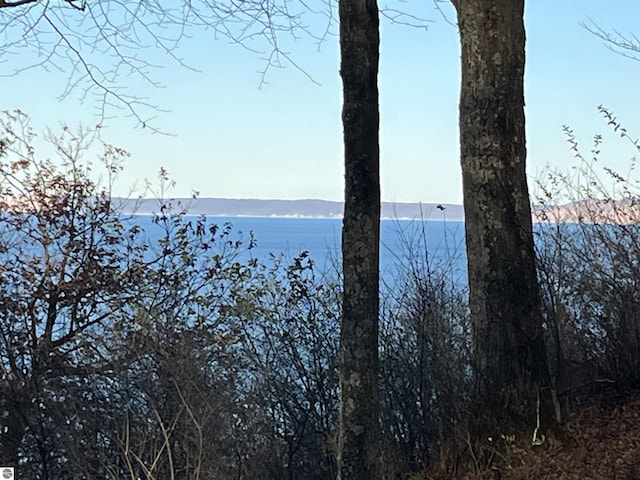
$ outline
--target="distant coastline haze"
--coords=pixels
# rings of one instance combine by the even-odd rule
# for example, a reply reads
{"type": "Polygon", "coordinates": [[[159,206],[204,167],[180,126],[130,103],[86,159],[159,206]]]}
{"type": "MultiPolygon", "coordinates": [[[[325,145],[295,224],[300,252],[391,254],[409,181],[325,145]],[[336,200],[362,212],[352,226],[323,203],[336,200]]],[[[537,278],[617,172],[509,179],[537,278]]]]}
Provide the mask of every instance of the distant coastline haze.
{"type": "MultiPolygon", "coordinates": [[[[178,198],[171,200],[172,207],[178,211],[184,210],[193,215],[224,216],[286,217],[307,218],[341,218],[343,213],[343,202],[314,199],[288,200],[258,199],[200,198],[178,198]]],[[[461,205],[442,203],[417,203],[383,202],[381,206],[381,216],[385,219],[417,219],[459,221],[463,220],[463,210],[461,205]]],[[[161,205],[160,199],[132,199],[114,198],[114,206],[125,213],[133,213],[146,215],[159,213],[161,205]]]]}

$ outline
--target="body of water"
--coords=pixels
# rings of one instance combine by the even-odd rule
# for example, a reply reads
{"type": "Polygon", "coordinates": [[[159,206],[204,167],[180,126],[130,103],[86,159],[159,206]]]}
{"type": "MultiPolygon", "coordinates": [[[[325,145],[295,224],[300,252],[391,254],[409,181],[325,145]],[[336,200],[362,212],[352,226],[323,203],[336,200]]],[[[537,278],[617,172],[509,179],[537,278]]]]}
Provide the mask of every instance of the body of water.
{"type": "MultiPolygon", "coordinates": [[[[292,258],[304,251],[308,251],[310,256],[320,268],[330,268],[339,264],[341,252],[341,238],[342,220],[335,218],[246,217],[207,217],[207,223],[222,225],[228,223],[232,224],[235,235],[248,241],[251,232],[257,244],[252,255],[263,261],[268,261],[271,255],[278,256],[283,254],[287,258],[292,258]]],[[[393,275],[399,265],[408,264],[410,255],[431,266],[453,265],[457,276],[465,277],[466,261],[464,241],[464,223],[459,221],[417,220],[401,220],[381,220],[381,248],[380,269],[383,277],[393,275]]],[[[149,216],[140,216],[135,219],[149,234],[153,234],[154,227],[149,216]]]]}

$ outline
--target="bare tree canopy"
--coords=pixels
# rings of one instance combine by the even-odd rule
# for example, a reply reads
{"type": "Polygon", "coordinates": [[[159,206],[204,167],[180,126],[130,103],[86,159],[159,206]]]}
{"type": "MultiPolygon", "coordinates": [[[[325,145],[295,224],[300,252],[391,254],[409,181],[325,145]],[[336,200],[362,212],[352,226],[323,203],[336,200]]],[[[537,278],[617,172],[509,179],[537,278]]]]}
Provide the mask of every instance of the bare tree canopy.
{"type": "Polygon", "coordinates": [[[81,100],[92,99],[99,106],[101,118],[106,118],[119,109],[124,111],[145,126],[157,111],[156,106],[138,90],[130,88],[132,81],[141,81],[151,87],[161,87],[159,70],[168,65],[192,68],[181,56],[178,48],[183,41],[204,30],[210,31],[213,37],[235,43],[256,53],[262,61],[262,80],[270,68],[289,65],[305,72],[287,52],[286,44],[305,35],[320,43],[328,36],[334,23],[334,6],[331,0],[316,1],[313,9],[303,1],[280,0],[266,3],[256,0],[238,2],[233,0],[192,2],[184,1],[167,6],[158,0],[143,2],[64,0],[47,1],[19,0],[13,2],[0,1],[0,62],[5,63],[4,76],[14,76],[29,70],[44,72],[56,71],[67,77],[66,88],[60,94],[61,98],[79,91],[81,100]],[[317,29],[309,27],[311,16],[321,17],[321,21],[312,22],[317,29]]]}
{"type": "MultiPolygon", "coordinates": [[[[80,100],[94,102],[102,119],[124,114],[132,117],[146,127],[162,106],[156,105],[146,90],[162,86],[162,69],[167,67],[198,68],[180,53],[180,47],[186,40],[199,39],[200,34],[209,32],[209,38],[230,42],[255,53],[258,72],[257,85],[261,85],[272,68],[292,67],[314,82],[308,62],[295,57],[292,53],[292,43],[303,38],[320,46],[331,37],[337,38],[337,2],[333,0],[308,1],[302,0],[245,1],[229,0],[178,1],[167,4],[158,0],[128,2],[115,0],[92,2],[85,0],[0,0],[0,63],[4,63],[2,76],[15,76],[30,70],[41,72],[55,72],[67,78],[64,90],[56,93],[62,98],[79,93],[80,100]]],[[[429,22],[415,14],[396,0],[380,12],[390,23],[425,29],[429,22]]]]}

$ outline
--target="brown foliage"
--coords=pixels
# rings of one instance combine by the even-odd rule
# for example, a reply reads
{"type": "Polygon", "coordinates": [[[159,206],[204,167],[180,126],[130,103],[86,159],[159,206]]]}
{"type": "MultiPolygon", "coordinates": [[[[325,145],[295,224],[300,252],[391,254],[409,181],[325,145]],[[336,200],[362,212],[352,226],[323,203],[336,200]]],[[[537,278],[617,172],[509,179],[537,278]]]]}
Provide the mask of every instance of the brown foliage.
{"type": "Polygon", "coordinates": [[[456,450],[451,446],[443,451],[441,459],[422,478],[432,480],[487,480],[491,479],[514,480],[600,480],[605,479],[634,480],[640,477],[640,457],[637,453],[640,446],[640,395],[636,395],[619,404],[592,406],[584,409],[575,415],[565,426],[566,436],[560,441],[551,441],[541,447],[525,447],[515,442],[494,451],[493,460],[490,464],[480,466],[476,461],[478,456],[465,446],[456,450]]]}

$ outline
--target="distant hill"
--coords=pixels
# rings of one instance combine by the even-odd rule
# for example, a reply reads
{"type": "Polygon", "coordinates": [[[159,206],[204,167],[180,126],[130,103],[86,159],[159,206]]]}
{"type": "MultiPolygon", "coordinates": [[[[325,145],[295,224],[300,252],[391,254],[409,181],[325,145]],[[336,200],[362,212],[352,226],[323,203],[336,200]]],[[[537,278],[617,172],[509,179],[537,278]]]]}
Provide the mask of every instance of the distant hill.
{"type": "MultiPolygon", "coordinates": [[[[248,199],[201,198],[194,199],[188,198],[179,198],[171,201],[174,209],[185,209],[192,215],[223,216],[291,217],[310,218],[341,218],[343,213],[343,202],[308,199],[302,200],[270,200],[248,199]]],[[[461,205],[426,203],[407,203],[383,202],[381,209],[381,216],[386,219],[417,218],[459,221],[463,220],[463,210],[461,205]]],[[[127,213],[150,214],[159,212],[160,204],[157,199],[114,199],[114,203],[118,208],[127,213]]]]}
{"type": "Polygon", "coordinates": [[[562,205],[545,205],[537,206],[534,210],[534,221],[544,221],[558,223],[588,223],[611,224],[638,224],[640,220],[640,205],[635,201],[631,199],[616,200],[606,199],[597,199],[591,198],[572,202],[562,205]]]}

